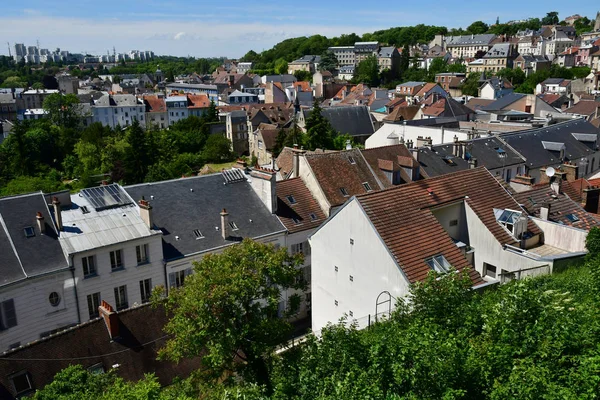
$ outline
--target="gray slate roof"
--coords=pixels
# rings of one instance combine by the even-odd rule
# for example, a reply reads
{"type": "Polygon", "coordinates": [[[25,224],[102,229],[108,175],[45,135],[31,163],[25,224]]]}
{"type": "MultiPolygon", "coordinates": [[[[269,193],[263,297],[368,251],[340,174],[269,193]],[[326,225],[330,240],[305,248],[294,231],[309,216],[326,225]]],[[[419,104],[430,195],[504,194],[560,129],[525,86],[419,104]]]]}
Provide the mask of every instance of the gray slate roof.
{"type": "MultiPolygon", "coordinates": [[[[368,108],[365,106],[336,106],[322,109],[322,115],[329,121],[333,128],[341,134],[348,134],[352,136],[362,136],[374,134],[374,128],[368,108]]],[[[308,110],[304,112],[307,119],[312,110],[308,110]]]]}
{"type": "Polygon", "coordinates": [[[510,93],[498,99],[492,103],[486,106],[481,108],[481,110],[486,111],[496,111],[501,110],[513,103],[525,97],[525,94],[515,93],[510,93]]]}
{"type": "Polygon", "coordinates": [[[484,58],[508,57],[510,54],[511,43],[496,43],[484,56],[484,58]]]}
{"type": "Polygon", "coordinates": [[[394,46],[390,46],[392,47],[381,47],[379,51],[379,57],[392,57],[393,54],[396,49],[394,46]]]}
{"type": "Polygon", "coordinates": [[[600,143],[600,130],[588,122],[583,119],[575,119],[541,128],[502,134],[499,136],[513,148],[525,157],[528,168],[536,168],[548,165],[555,165],[559,163],[559,150],[553,151],[552,148],[559,148],[547,143],[560,143],[565,145],[565,158],[568,160],[575,160],[595,153],[595,147],[596,143],[600,143]],[[585,141],[580,141],[571,133],[593,134],[597,137],[596,142],[588,142],[590,136],[584,135],[585,141]]]}
{"type": "Polygon", "coordinates": [[[36,193],[11,197],[0,198],[0,286],[12,283],[21,279],[68,268],[68,264],[58,240],[58,236],[53,221],[42,193],[36,193]],[[44,218],[46,234],[41,234],[37,226],[36,212],[41,212],[44,218]],[[25,227],[33,227],[35,234],[31,237],[26,237],[24,231],[25,227]]]}
{"type": "Polygon", "coordinates": [[[480,35],[473,35],[451,36],[446,38],[446,42],[447,46],[464,46],[476,44],[488,44],[497,37],[493,34],[482,34],[480,35]]]}
{"type": "Polygon", "coordinates": [[[124,188],[136,202],[144,196],[153,208],[153,218],[155,226],[163,232],[163,252],[165,260],[173,260],[193,253],[202,252],[239,241],[243,238],[256,238],[286,230],[276,215],[270,213],[246,180],[239,182],[225,184],[225,179],[221,173],[211,175],[129,186],[124,188]],[[229,221],[235,223],[240,230],[230,232],[235,240],[224,240],[221,235],[221,220],[220,213],[224,207],[229,214],[229,221]],[[194,233],[197,228],[205,237],[197,240],[194,233]]]}

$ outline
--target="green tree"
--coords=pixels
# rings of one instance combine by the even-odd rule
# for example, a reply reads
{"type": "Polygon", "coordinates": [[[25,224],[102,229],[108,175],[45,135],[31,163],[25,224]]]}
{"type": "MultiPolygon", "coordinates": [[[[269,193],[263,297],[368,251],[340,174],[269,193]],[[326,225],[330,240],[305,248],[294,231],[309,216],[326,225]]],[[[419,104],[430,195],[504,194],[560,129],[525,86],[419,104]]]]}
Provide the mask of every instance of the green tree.
{"type": "Polygon", "coordinates": [[[378,85],[380,80],[379,75],[379,68],[378,64],[377,57],[372,55],[365,58],[367,59],[361,61],[356,68],[355,75],[353,81],[357,83],[364,83],[370,86],[374,87],[378,85]]]}
{"type": "Polygon", "coordinates": [[[402,50],[402,52],[400,56],[399,67],[400,72],[404,78],[405,71],[406,72],[409,68],[410,64],[410,48],[408,44],[405,44],[402,50]]]}
{"type": "Polygon", "coordinates": [[[317,99],[313,102],[313,107],[306,121],[305,130],[306,128],[305,143],[309,150],[314,150],[318,148],[323,149],[333,149],[334,145],[333,141],[336,134],[330,123],[322,114],[321,102],[317,99]]]}
{"type": "Polygon", "coordinates": [[[592,227],[586,237],[586,248],[589,253],[589,257],[596,258],[600,256],[600,228],[596,227],[592,227]]]}
{"type": "Polygon", "coordinates": [[[278,313],[283,291],[289,288],[304,289],[303,284],[298,280],[299,272],[297,268],[302,262],[302,256],[290,256],[286,248],[276,249],[271,245],[263,244],[246,239],[241,243],[227,248],[220,254],[208,254],[194,264],[194,274],[187,277],[184,286],[171,292],[166,301],[166,308],[172,316],[164,330],[173,336],[159,352],[160,358],[177,361],[183,358],[200,356],[210,378],[218,379],[227,371],[240,371],[248,380],[269,386],[270,380],[268,367],[274,349],[286,339],[292,330],[292,325],[284,318],[297,314],[301,298],[296,294],[288,298],[287,307],[281,318],[278,313]]]}
{"type": "Polygon", "coordinates": [[[64,95],[59,93],[53,93],[46,97],[43,102],[43,107],[52,123],[62,128],[70,128],[72,129],[79,128],[82,122],[82,108],[77,95],[73,94],[64,95]]]}
{"type": "Polygon", "coordinates": [[[220,134],[214,134],[209,136],[207,140],[204,148],[202,152],[202,156],[206,163],[221,163],[225,162],[230,161],[234,158],[231,141],[224,136],[220,134]]]}
{"type": "Polygon", "coordinates": [[[319,69],[324,70],[331,72],[335,71],[337,67],[338,63],[337,59],[333,53],[329,51],[325,51],[321,56],[321,60],[319,64],[319,69]]]}
{"type": "Polygon", "coordinates": [[[288,72],[288,62],[283,58],[281,58],[276,60],[274,65],[275,73],[278,74],[287,74],[288,72]]]}
{"type": "Polygon", "coordinates": [[[548,12],[544,18],[542,18],[541,23],[543,25],[557,25],[559,22],[558,12],[554,11],[550,11],[552,12],[548,12]]]}
{"type": "Polygon", "coordinates": [[[135,120],[130,128],[127,130],[126,141],[128,145],[126,156],[126,181],[131,184],[143,182],[146,175],[149,164],[148,144],[146,132],[142,129],[137,120],[135,120]]]}
{"type": "Polygon", "coordinates": [[[480,74],[475,72],[471,72],[467,77],[461,86],[462,94],[470,96],[478,96],[479,84],[480,74]]]}
{"type": "Polygon", "coordinates": [[[483,22],[481,21],[476,21],[469,25],[466,29],[467,33],[472,34],[482,34],[487,32],[489,28],[489,26],[483,22]]]}

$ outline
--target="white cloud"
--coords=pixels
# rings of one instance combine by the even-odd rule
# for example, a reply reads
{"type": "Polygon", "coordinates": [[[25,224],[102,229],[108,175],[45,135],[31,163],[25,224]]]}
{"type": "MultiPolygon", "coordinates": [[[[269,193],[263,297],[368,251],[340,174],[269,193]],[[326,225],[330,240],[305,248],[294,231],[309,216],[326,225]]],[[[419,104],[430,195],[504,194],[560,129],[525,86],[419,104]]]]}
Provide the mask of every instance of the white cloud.
{"type": "Polygon", "coordinates": [[[185,32],[179,32],[172,38],[175,40],[179,40],[183,38],[186,34],[185,32]]]}

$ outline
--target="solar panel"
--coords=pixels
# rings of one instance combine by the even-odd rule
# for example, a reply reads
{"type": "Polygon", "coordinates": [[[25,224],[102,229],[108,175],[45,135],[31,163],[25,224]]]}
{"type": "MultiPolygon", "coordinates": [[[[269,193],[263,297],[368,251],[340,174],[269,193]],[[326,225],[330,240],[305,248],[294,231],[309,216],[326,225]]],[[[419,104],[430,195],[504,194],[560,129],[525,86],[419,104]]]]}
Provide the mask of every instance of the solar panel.
{"type": "Polygon", "coordinates": [[[81,192],[85,199],[94,207],[96,211],[101,211],[107,209],[128,205],[132,203],[128,196],[124,192],[117,184],[108,185],[84,189],[81,192]]]}

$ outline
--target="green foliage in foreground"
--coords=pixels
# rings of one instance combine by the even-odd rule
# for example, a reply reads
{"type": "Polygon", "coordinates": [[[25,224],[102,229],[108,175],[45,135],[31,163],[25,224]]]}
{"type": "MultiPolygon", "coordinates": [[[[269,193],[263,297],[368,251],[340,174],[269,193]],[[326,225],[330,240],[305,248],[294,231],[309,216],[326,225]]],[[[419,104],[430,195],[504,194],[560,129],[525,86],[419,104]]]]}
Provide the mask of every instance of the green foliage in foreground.
{"type": "MultiPolygon", "coordinates": [[[[471,292],[469,280],[462,274],[449,274],[437,280],[432,276],[425,282],[412,287],[411,304],[401,302],[390,320],[361,331],[349,324],[332,325],[323,330],[321,338],[309,337],[304,345],[291,349],[281,357],[273,358],[269,368],[272,393],[249,381],[235,380],[218,383],[203,381],[203,373],[198,373],[162,391],[161,396],[187,396],[191,398],[256,400],[261,399],[383,399],[598,399],[600,392],[600,348],[597,341],[600,334],[600,278],[599,259],[587,260],[586,265],[552,275],[517,281],[481,293],[471,292]]],[[[148,377],[140,384],[148,386],[148,377]]],[[[163,398],[159,397],[125,397],[130,398],[163,398]]],[[[133,389],[139,384],[129,384],[133,389]]]]}

